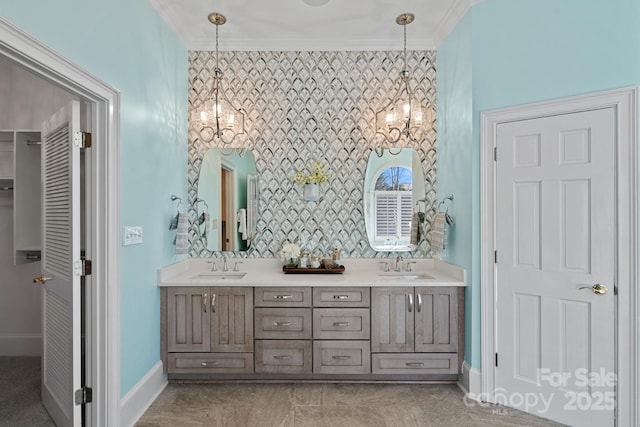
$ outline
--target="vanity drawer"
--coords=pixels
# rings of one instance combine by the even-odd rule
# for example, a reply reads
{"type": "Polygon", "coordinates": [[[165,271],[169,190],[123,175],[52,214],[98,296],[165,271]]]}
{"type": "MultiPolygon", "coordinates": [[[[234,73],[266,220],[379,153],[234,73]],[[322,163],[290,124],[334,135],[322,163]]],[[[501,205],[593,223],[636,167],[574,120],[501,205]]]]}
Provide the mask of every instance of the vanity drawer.
{"type": "Polygon", "coordinates": [[[457,363],[458,355],[454,353],[410,354],[403,354],[386,353],[382,354],[372,354],[372,370],[374,374],[457,374],[457,363]]]}
{"type": "Polygon", "coordinates": [[[207,372],[230,373],[253,373],[253,353],[169,353],[167,373],[203,373],[207,372]]]}
{"type": "Polygon", "coordinates": [[[342,339],[353,340],[368,340],[370,337],[370,310],[363,308],[318,308],[313,310],[313,335],[314,339],[327,339],[338,340],[342,339]]]}
{"type": "Polygon", "coordinates": [[[313,368],[313,373],[330,374],[367,374],[371,372],[370,355],[370,341],[314,341],[313,345],[314,349],[313,368]]]}
{"type": "Polygon", "coordinates": [[[311,319],[311,308],[256,308],[254,313],[255,321],[255,339],[311,339],[312,334],[311,319]]]}
{"type": "Polygon", "coordinates": [[[311,307],[311,288],[307,287],[277,287],[273,288],[265,287],[255,287],[255,307],[311,307]]]}
{"type": "Polygon", "coordinates": [[[318,287],[313,289],[313,304],[317,307],[370,307],[370,289],[367,287],[318,287]]]}
{"type": "Polygon", "coordinates": [[[311,373],[312,369],[312,350],[311,341],[307,340],[256,340],[255,345],[255,371],[258,373],[273,373],[292,374],[311,373]]]}

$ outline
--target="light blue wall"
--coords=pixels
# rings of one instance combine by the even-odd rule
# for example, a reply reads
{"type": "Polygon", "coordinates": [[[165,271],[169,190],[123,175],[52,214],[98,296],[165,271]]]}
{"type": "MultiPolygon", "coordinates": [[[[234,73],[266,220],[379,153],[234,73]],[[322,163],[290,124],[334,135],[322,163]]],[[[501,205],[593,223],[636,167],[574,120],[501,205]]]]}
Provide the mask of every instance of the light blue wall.
{"type": "MultiPolygon", "coordinates": [[[[439,116],[438,187],[441,196],[460,183],[471,183],[471,192],[456,193],[456,211],[458,224],[465,222],[471,225],[470,229],[457,228],[451,259],[469,268],[471,301],[467,303],[465,312],[468,318],[466,359],[473,367],[480,368],[480,216],[480,113],[487,110],[632,85],[640,85],[640,3],[636,0],[585,1],[579,0],[485,0],[470,11],[438,51],[438,80],[439,112],[468,107],[468,101],[472,102],[472,134],[469,142],[458,146],[447,137],[460,126],[458,120],[439,116]],[[443,81],[460,70],[443,59],[450,58],[467,43],[467,38],[457,42],[460,32],[467,32],[471,28],[472,82],[471,98],[466,98],[444,97],[449,90],[443,81]],[[457,162],[460,156],[465,157],[463,164],[447,172],[445,166],[457,162]],[[471,259],[460,256],[470,244],[471,259]],[[462,210],[459,203],[467,203],[462,210]]],[[[465,62],[459,67],[468,71],[469,63],[465,62]]]]}
{"type": "MultiPolygon", "coordinates": [[[[437,161],[438,199],[440,200],[450,194],[455,195],[449,210],[457,224],[449,229],[449,246],[446,259],[450,262],[471,269],[473,257],[472,226],[472,191],[474,183],[471,170],[474,147],[472,143],[472,46],[471,42],[472,24],[471,15],[467,14],[441,46],[437,54],[437,148],[438,152],[437,161]]],[[[475,306],[469,302],[480,295],[476,287],[468,286],[465,293],[467,310],[465,318],[465,360],[471,360],[472,343],[471,322],[473,316],[470,310],[475,306]]]]}
{"type": "Polygon", "coordinates": [[[121,248],[121,395],[125,394],[159,361],[159,292],[156,286],[156,269],[174,261],[171,243],[173,236],[168,229],[169,220],[175,211],[169,197],[172,192],[186,198],[188,58],[186,51],[147,1],[111,0],[107,1],[87,0],[44,1],[2,0],[0,8],[3,17],[112,86],[121,91],[121,173],[121,225],[142,225],[144,229],[144,244],[121,248]]]}

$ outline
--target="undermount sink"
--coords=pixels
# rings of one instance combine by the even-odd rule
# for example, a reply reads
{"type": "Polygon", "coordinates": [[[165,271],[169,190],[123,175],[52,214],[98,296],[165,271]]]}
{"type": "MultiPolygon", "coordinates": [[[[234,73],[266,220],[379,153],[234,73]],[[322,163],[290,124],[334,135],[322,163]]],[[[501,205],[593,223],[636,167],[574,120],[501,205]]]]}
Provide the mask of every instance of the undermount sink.
{"type": "Polygon", "coordinates": [[[212,272],[202,272],[197,274],[192,277],[194,279],[199,279],[220,280],[238,280],[243,278],[246,274],[246,272],[212,272]]]}
{"type": "Polygon", "coordinates": [[[383,273],[379,273],[379,277],[384,280],[431,280],[436,279],[432,276],[424,273],[412,272],[385,272],[383,273]]]}

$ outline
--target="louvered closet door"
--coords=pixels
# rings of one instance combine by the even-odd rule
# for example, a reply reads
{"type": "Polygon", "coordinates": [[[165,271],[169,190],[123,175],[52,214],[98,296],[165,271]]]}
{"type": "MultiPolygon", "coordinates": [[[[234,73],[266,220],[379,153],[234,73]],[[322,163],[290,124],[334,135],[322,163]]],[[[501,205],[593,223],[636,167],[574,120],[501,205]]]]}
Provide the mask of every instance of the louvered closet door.
{"type": "Polygon", "coordinates": [[[42,161],[43,233],[42,272],[46,279],[42,287],[42,300],[43,318],[42,400],[45,407],[58,427],[81,425],[81,406],[74,403],[74,391],[81,387],[80,311],[80,276],[75,276],[73,269],[74,261],[80,260],[80,150],[72,145],[73,133],[79,130],[80,106],[79,101],[73,101],[43,123],[42,142],[42,161]]]}

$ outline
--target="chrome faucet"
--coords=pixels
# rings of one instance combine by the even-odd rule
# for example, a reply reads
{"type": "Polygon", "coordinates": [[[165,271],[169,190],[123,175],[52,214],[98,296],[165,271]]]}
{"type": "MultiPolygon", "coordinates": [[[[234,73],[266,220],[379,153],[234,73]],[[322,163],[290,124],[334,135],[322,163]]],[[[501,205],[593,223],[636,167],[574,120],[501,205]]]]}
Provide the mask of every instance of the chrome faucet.
{"type": "Polygon", "coordinates": [[[223,257],[223,264],[222,271],[224,272],[228,272],[228,270],[227,257],[223,257]]]}
{"type": "Polygon", "coordinates": [[[396,264],[395,271],[397,272],[401,272],[401,263],[403,259],[401,256],[397,256],[396,260],[396,264]]]}

